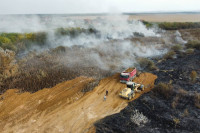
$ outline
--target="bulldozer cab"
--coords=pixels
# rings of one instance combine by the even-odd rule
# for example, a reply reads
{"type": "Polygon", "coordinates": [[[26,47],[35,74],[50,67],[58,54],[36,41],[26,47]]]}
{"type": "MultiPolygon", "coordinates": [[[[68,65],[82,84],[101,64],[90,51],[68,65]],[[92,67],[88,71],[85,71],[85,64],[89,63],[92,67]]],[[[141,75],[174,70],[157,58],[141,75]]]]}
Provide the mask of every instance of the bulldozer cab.
{"type": "Polygon", "coordinates": [[[133,82],[127,82],[127,88],[131,88],[131,90],[134,90],[135,88],[135,83],[133,82]]]}

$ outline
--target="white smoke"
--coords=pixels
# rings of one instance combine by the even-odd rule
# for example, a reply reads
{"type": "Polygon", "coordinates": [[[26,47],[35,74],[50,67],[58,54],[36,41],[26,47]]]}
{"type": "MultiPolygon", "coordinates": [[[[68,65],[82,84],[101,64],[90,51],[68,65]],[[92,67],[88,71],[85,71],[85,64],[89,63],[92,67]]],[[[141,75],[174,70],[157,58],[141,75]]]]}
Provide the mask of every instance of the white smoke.
{"type": "MultiPolygon", "coordinates": [[[[157,56],[163,54],[164,49],[160,50],[159,48],[160,44],[148,43],[147,41],[145,45],[141,45],[139,41],[131,41],[130,38],[134,38],[134,33],[138,33],[143,35],[145,37],[153,37],[158,38],[161,36],[155,32],[154,29],[147,29],[144,24],[139,21],[133,20],[129,20],[128,16],[120,15],[107,16],[95,17],[87,17],[55,16],[38,16],[32,15],[30,16],[0,16],[0,32],[17,32],[21,33],[28,32],[36,32],[43,31],[48,33],[47,48],[54,48],[58,46],[64,46],[69,48],[64,56],[61,60],[63,62],[68,66],[73,67],[74,65],[87,66],[94,66],[99,67],[103,69],[116,69],[125,68],[133,66],[136,62],[135,58],[139,56],[140,57],[148,57],[157,56]],[[98,31],[96,34],[81,33],[74,37],[72,37],[69,35],[65,35],[58,37],[56,36],[55,29],[60,27],[67,28],[86,28],[84,29],[92,28],[98,31]],[[79,46],[78,48],[74,48],[74,46],[79,46]]],[[[34,47],[32,49],[41,50],[38,46],[34,47]]]]}

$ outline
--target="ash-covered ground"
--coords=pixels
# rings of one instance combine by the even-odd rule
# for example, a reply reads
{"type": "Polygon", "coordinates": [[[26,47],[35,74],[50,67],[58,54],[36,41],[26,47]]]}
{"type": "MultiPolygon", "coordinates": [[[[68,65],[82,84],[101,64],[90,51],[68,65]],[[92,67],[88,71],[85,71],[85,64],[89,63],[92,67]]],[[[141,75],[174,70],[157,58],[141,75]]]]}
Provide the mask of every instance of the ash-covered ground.
{"type": "Polygon", "coordinates": [[[97,133],[123,133],[121,132],[132,133],[169,133],[173,132],[178,133],[200,133],[200,93],[200,78],[196,77],[195,81],[192,81],[191,72],[194,71],[200,75],[200,50],[195,50],[194,54],[186,55],[180,55],[175,59],[170,59],[166,60],[156,63],[158,69],[152,72],[158,76],[156,84],[162,83],[166,84],[169,89],[164,91],[163,87],[161,85],[157,85],[151,93],[145,94],[136,100],[129,103],[127,107],[119,113],[105,118],[99,121],[95,124],[97,133]],[[163,91],[158,91],[157,88],[163,90],[163,91]]]}

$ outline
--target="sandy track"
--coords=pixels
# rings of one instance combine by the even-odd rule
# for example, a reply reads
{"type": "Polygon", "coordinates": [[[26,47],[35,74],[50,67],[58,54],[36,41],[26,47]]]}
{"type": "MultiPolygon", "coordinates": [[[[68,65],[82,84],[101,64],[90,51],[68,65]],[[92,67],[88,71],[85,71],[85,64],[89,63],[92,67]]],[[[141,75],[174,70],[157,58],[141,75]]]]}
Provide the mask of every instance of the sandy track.
{"type": "MultiPolygon", "coordinates": [[[[50,89],[44,89],[32,94],[28,93],[24,93],[20,94],[15,92],[18,90],[10,90],[5,93],[1,96],[3,100],[0,101],[0,129],[4,132],[64,132],[68,133],[91,132],[95,131],[93,124],[94,122],[107,116],[116,113],[120,111],[127,106],[128,100],[123,99],[118,96],[118,93],[127,85],[119,83],[119,73],[112,76],[104,79],[100,83],[94,90],[89,92],[84,95],[81,91],[85,85],[92,81],[92,78],[82,77],[77,78],[73,80],[61,83],[50,89]],[[103,101],[103,97],[108,89],[109,93],[106,101],[103,101]]],[[[147,87],[144,92],[136,94],[135,98],[131,100],[133,100],[139,97],[143,93],[150,91],[154,84],[154,80],[158,77],[149,73],[142,73],[139,77],[135,78],[135,82],[144,84],[147,87]]]]}

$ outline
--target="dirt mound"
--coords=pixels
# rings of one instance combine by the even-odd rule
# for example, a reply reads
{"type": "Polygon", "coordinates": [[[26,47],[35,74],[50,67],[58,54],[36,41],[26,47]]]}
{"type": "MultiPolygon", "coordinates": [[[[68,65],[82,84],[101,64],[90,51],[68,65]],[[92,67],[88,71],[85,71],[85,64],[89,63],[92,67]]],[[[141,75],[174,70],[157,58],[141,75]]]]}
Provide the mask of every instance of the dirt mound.
{"type": "MultiPolygon", "coordinates": [[[[76,78],[76,79],[61,83],[50,89],[44,89],[32,94],[28,93],[18,93],[18,90],[9,90],[1,96],[0,107],[0,127],[2,130],[2,132],[87,132],[91,132],[95,131],[93,124],[96,121],[105,117],[106,116],[117,113],[127,106],[128,100],[123,99],[118,96],[118,94],[126,85],[119,82],[119,73],[112,76],[101,80],[98,86],[94,90],[89,92],[84,95],[81,91],[86,85],[93,81],[93,78],[82,77],[76,78]],[[109,92],[106,101],[103,100],[104,95],[106,90],[109,92]]],[[[136,94],[135,98],[133,100],[139,97],[143,93],[150,91],[154,84],[154,80],[158,77],[149,73],[142,73],[139,77],[135,78],[135,82],[144,84],[146,87],[145,91],[136,94]]]]}

